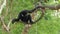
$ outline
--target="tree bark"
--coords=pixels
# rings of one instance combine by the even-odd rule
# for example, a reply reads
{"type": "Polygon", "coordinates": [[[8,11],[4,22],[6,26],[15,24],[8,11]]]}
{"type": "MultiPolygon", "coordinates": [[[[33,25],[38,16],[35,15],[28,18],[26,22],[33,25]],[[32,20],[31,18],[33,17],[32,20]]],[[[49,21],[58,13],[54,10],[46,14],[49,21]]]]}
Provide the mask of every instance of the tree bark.
{"type": "Polygon", "coordinates": [[[51,9],[52,10],[56,10],[60,9],[60,4],[56,4],[58,5],[43,5],[39,6],[42,8],[42,7],[51,9]]]}

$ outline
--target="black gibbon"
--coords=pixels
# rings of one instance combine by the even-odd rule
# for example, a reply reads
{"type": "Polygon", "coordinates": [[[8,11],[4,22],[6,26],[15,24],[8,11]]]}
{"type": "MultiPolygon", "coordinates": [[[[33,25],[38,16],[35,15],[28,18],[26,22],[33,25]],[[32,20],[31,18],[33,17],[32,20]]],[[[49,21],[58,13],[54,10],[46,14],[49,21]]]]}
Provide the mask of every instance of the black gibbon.
{"type": "Polygon", "coordinates": [[[25,23],[28,24],[28,22],[31,24],[35,23],[33,22],[30,14],[28,13],[31,13],[35,11],[37,9],[42,7],[39,6],[31,10],[23,10],[19,13],[18,17],[12,20],[12,24],[14,24],[16,22],[20,21],[20,20],[25,23]]]}

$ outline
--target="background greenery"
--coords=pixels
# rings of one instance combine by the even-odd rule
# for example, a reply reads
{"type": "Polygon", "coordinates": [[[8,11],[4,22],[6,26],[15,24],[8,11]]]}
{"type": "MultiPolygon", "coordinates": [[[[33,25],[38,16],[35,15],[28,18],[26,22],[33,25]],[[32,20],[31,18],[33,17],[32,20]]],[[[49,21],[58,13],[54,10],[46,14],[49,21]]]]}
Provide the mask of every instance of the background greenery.
{"type": "MultiPolygon", "coordinates": [[[[45,15],[44,15],[45,17],[42,18],[40,21],[37,22],[37,23],[32,25],[32,27],[30,28],[30,30],[29,30],[28,34],[60,34],[60,18],[54,16],[51,16],[51,13],[53,13],[54,12],[54,10],[47,9],[45,15]],[[45,18],[45,17],[47,17],[45,18]]],[[[9,7],[8,15],[7,16],[5,16],[5,21],[7,23],[9,22],[9,18],[10,18],[10,13],[12,16],[11,16],[12,18],[16,18],[18,14],[21,10],[27,9],[29,10],[34,8],[34,2],[38,0],[13,0],[13,2],[12,2],[12,9],[10,10],[11,7],[10,7],[11,5],[10,4],[11,3],[10,0],[8,0],[8,7],[9,7]]],[[[24,24],[19,22],[15,24],[11,24],[10,28],[11,27],[11,31],[10,32],[11,34],[21,34],[23,29],[24,29],[24,24]]],[[[2,30],[2,27],[0,22],[0,34],[9,34],[6,31],[2,30]]],[[[49,2],[45,4],[52,5],[57,3],[53,3],[55,1],[49,0],[49,2]]],[[[4,15],[6,10],[6,7],[3,9],[2,15],[4,15]]],[[[60,0],[58,0],[58,4],[60,2],[60,0]]]]}

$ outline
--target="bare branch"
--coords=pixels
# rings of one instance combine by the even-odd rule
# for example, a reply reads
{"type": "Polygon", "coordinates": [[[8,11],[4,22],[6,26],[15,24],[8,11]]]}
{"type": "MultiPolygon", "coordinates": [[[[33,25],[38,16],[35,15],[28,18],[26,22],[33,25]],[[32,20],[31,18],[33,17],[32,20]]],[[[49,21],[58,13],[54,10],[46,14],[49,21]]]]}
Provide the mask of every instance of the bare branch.
{"type": "Polygon", "coordinates": [[[4,7],[5,5],[6,7],[6,0],[3,0],[5,1],[1,4],[3,5],[0,5],[0,14],[1,14],[4,7]]]}
{"type": "Polygon", "coordinates": [[[9,28],[7,26],[4,22],[4,19],[1,17],[0,17],[2,24],[4,28],[4,30],[5,28],[7,32],[8,31],[9,33],[9,28]]]}
{"type": "MultiPolygon", "coordinates": [[[[10,28],[9,26],[10,26],[12,20],[10,19],[9,23],[6,25],[4,21],[4,19],[1,14],[0,19],[4,29],[9,32],[10,28]]],[[[3,9],[6,4],[6,0],[4,0],[3,4],[0,6],[0,15],[3,9]]],[[[8,6],[6,6],[7,8],[8,10],[8,6]]],[[[7,13],[7,11],[5,12],[7,13]]],[[[8,14],[6,14],[6,15],[7,15],[8,14]]],[[[11,16],[11,15],[10,14],[10,16],[11,16]]]]}
{"type": "Polygon", "coordinates": [[[56,10],[60,9],[60,4],[56,4],[58,5],[42,5],[39,7],[43,8],[42,7],[48,8],[52,10],[56,10]]]}

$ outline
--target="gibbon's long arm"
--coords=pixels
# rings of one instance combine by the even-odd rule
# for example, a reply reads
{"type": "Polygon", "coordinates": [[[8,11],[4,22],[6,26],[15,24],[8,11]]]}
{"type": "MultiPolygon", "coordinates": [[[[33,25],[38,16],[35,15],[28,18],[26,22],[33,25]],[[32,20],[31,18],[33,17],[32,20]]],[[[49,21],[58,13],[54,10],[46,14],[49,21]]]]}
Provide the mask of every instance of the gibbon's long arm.
{"type": "Polygon", "coordinates": [[[39,6],[27,12],[30,13],[31,13],[40,8],[44,9],[44,7],[39,6]]]}

